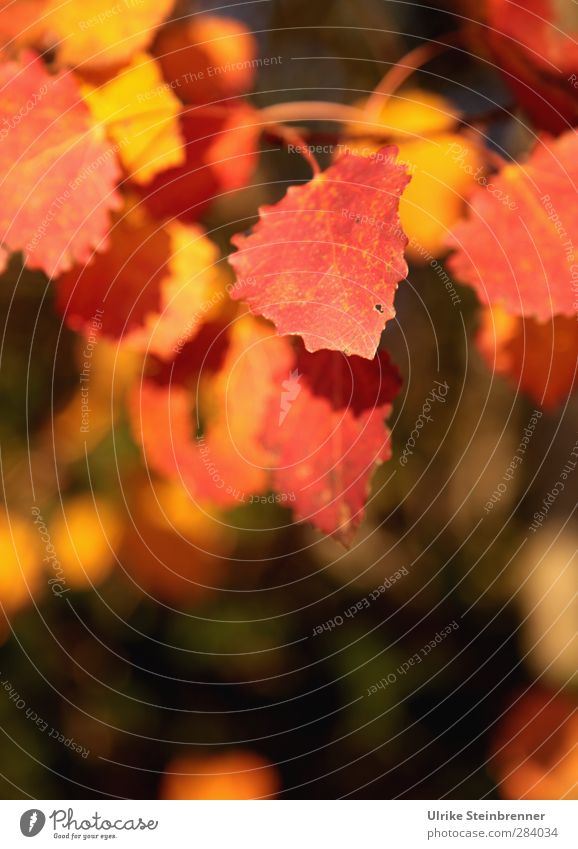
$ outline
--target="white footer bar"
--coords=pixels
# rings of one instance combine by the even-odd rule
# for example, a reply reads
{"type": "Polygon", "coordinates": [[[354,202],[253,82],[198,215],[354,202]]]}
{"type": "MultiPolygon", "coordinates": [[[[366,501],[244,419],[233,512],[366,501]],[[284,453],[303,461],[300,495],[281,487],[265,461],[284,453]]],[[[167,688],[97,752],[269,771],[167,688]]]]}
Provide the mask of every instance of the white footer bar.
{"type": "Polygon", "coordinates": [[[90,845],[124,847],[146,847],[224,849],[353,849],[363,846],[390,849],[411,849],[422,847],[500,847],[507,844],[522,849],[533,847],[571,849],[578,847],[578,802],[378,801],[265,801],[261,802],[215,801],[76,801],[0,801],[2,846],[90,845]]]}

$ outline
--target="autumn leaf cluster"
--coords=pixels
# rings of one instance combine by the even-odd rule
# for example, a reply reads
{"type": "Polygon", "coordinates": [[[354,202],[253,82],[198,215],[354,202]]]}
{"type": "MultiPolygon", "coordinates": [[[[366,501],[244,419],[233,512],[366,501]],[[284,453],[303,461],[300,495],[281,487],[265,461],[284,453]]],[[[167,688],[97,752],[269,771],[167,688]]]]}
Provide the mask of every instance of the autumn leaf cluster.
{"type": "Polygon", "coordinates": [[[440,94],[408,84],[393,86],[391,71],[372,95],[351,104],[319,104],[319,121],[329,116],[335,129],[334,160],[322,171],[308,142],[316,104],[285,104],[258,110],[250,99],[259,57],[256,38],[236,20],[208,15],[176,18],[171,0],[74,3],[28,0],[0,11],[2,50],[0,102],[1,268],[16,260],[50,278],[58,312],[75,333],[108,342],[140,358],[124,395],[133,433],[149,471],[185,487],[192,501],[207,507],[235,508],[241,493],[269,497],[348,545],[362,519],[374,469],[393,454],[387,424],[402,379],[380,339],[387,322],[396,321],[396,292],[413,266],[445,262],[446,278],[475,290],[480,306],[478,349],[490,368],[547,408],[563,403],[573,389],[577,351],[578,261],[576,91],[567,82],[577,51],[563,42],[548,4],[534,0],[523,8],[506,0],[489,0],[458,37],[500,70],[513,98],[512,108],[528,130],[526,149],[515,163],[487,144],[487,122],[470,120],[440,94]],[[251,184],[259,163],[259,143],[265,134],[302,151],[315,172],[310,180],[291,185],[279,202],[259,208],[257,223],[240,220],[227,257],[205,228],[208,212],[251,184]]]}

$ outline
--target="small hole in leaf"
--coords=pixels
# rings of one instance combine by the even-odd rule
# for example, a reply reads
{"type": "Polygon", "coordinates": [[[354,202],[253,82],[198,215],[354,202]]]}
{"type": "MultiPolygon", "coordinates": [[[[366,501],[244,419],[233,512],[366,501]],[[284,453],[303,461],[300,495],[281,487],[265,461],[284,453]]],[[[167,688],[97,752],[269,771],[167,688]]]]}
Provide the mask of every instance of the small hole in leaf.
{"type": "Polygon", "coordinates": [[[375,308],[375,310],[381,313],[385,312],[384,311],[383,306],[380,304],[376,304],[374,308],[375,308]]]}

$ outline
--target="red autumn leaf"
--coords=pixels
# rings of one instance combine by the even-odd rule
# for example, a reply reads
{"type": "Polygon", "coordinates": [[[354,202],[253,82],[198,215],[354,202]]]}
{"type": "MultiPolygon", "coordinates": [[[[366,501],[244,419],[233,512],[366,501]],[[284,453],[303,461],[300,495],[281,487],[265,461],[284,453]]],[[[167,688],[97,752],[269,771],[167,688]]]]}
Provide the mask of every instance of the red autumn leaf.
{"type": "Polygon", "coordinates": [[[560,133],[578,120],[578,90],[573,87],[569,78],[573,74],[577,80],[578,68],[578,33],[566,34],[555,19],[553,4],[548,0],[487,0],[487,27],[483,31],[484,43],[488,45],[503,72],[504,78],[519,102],[538,127],[553,133],[560,133]]]}
{"type": "Polygon", "coordinates": [[[97,315],[99,333],[109,338],[118,339],[135,350],[146,350],[164,359],[174,359],[175,352],[188,341],[223,298],[217,264],[218,250],[197,225],[185,226],[176,221],[162,226],[150,218],[142,207],[129,207],[111,230],[110,247],[87,266],[77,266],[57,280],[57,306],[72,329],[86,333],[93,331],[97,315]]]}
{"type": "Polygon", "coordinates": [[[456,225],[448,243],[457,250],[448,260],[448,267],[458,279],[473,286],[483,303],[501,305],[510,313],[547,321],[554,315],[570,316],[575,313],[578,299],[578,261],[574,246],[578,246],[578,208],[576,204],[576,185],[578,181],[578,138],[573,130],[555,139],[539,142],[525,165],[506,165],[499,173],[475,189],[471,197],[468,217],[456,225]]]}
{"type": "Polygon", "coordinates": [[[232,241],[239,251],[228,258],[239,278],[231,297],[247,301],[253,313],[262,315],[274,322],[279,333],[300,335],[309,351],[331,349],[372,359],[375,355],[385,323],[394,316],[393,301],[398,282],[408,273],[403,253],[407,240],[401,229],[398,216],[399,198],[409,179],[403,166],[396,163],[397,147],[391,146],[383,149],[373,157],[346,155],[305,185],[291,187],[280,203],[260,209],[260,219],[250,236],[238,235],[232,241]]]}
{"type": "Polygon", "coordinates": [[[311,354],[301,348],[293,369],[285,375],[282,393],[272,403],[264,435],[264,444],[275,453],[273,488],[289,498],[299,519],[311,522],[324,533],[333,535],[346,545],[350,544],[354,533],[362,520],[371,478],[376,467],[391,456],[390,434],[385,424],[401,382],[397,369],[392,365],[386,352],[381,351],[372,362],[356,356],[347,357],[337,352],[323,351],[311,354]]]}
{"type": "Polygon", "coordinates": [[[147,378],[162,387],[174,382],[186,388],[195,382],[199,373],[213,373],[221,370],[229,347],[230,339],[230,329],[225,316],[219,314],[212,320],[204,321],[197,329],[191,339],[181,346],[179,342],[176,346],[176,356],[172,359],[163,359],[154,354],[147,358],[147,378]]]}
{"type": "Polygon", "coordinates": [[[578,324],[575,318],[556,316],[551,322],[539,323],[533,319],[525,319],[510,315],[500,308],[495,307],[483,310],[480,329],[476,341],[479,349],[489,369],[507,378],[540,405],[551,409],[556,407],[574,390],[576,383],[576,366],[578,359],[578,324]]]}
{"type": "Polygon", "coordinates": [[[273,334],[268,328],[249,316],[238,320],[231,328],[229,346],[222,368],[218,373],[198,377],[190,390],[181,383],[146,379],[133,394],[131,401],[131,415],[135,437],[143,447],[143,455],[149,467],[164,476],[182,482],[192,498],[221,506],[234,506],[247,499],[249,494],[266,490],[269,482],[270,453],[264,448],[260,438],[272,396],[277,396],[283,375],[288,371],[293,357],[289,343],[273,334]],[[193,436],[195,420],[205,423],[202,436],[193,436]],[[194,409],[196,400],[200,400],[200,408],[194,409]]]}
{"type": "Polygon", "coordinates": [[[183,165],[163,171],[142,189],[149,209],[158,218],[178,217],[185,221],[196,221],[210,202],[219,195],[241,188],[248,182],[257,162],[257,143],[260,130],[255,117],[255,111],[244,103],[238,102],[225,106],[198,108],[183,114],[180,119],[186,157],[183,165]]]}
{"type": "Polygon", "coordinates": [[[2,197],[0,212],[0,264],[4,264],[8,251],[23,251],[28,267],[42,269],[49,276],[65,271],[74,261],[84,263],[90,259],[94,247],[102,248],[110,211],[120,205],[114,186],[120,173],[114,152],[107,145],[100,130],[93,125],[77,84],[69,73],[50,77],[39,58],[27,53],[21,63],[11,62],[0,66],[0,136],[2,143],[2,159],[0,167],[0,185],[2,197]]]}

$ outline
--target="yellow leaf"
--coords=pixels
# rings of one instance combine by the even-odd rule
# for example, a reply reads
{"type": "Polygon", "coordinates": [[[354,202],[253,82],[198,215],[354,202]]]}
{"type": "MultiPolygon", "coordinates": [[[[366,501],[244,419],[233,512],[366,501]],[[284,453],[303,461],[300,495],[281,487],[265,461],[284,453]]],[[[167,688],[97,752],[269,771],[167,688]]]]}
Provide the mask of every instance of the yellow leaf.
{"type": "MultiPolygon", "coordinates": [[[[225,290],[226,275],[220,262],[218,249],[199,226],[171,222],[161,225],[147,214],[146,208],[129,197],[122,215],[118,216],[112,229],[108,251],[98,254],[90,265],[75,267],[57,280],[57,307],[65,316],[70,327],[90,337],[117,339],[132,350],[155,354],[165,360],[171,360],[195,334],[203,323],[211,318],[228,303],[225,290]]],[[[93,345],[86,358],[85,369],[91,378],[93,345]]]]}
{"type": "Polygon", "coordinates": [[[156,61],[146,54],[140,54],[133,59],[130,65],[100,87],[85,85],[84,97],[96,122],[103,125],[109,138],[117,147],[119,156],[126,170],[136,183],[147,183],[159,172],[182,164],[186,159],[179,127],[180,102],[164,82],[156,61]]]}
{"type": "MultiPolygon", "coordinates": [[[[426,262],[445,253],[444,241],[449,231],[464,212],[464,199],[476,176],[483,175],[483,162],[480,150],[474,143],[457,133],[459,115],[448,101],[436,94],[411,89],[396,97],[389,97],[376,119],[377,127],[387,132],[387,141],[394,141],[399,147],[398,161],[405,162],[412,177],[401,198],[399,213],[402,227],[409,239],[407,253],[414,261],[426,262]]],[[[347,127],[348,148],[359,154],[370,155],[380,149],[386,142],[367,136],[370,124],[361,122],[347,127]]]]}
{"type": "Polygon", "coordinates": [[[47,30],[57,45],[59,61],[70,65],[85,64],[94,67],[103,67],[123,64],[139,51],[145,49],[152,40],[158,27],[170,13],[174,4],[174,0],[79,0],[48,0],[46,12],[47,30]]]}
{"type": "Polygon", "coordinates": [[[140,330],[135,330],[127,341],[135,348],[154,351],[164,358],[174,355],[192,337],[203,322],[213,319],[227,302],[225,290],[226,274],[219,260],[219,250],[198,225],[184,225],[176,220],[165,225],[166,232],[170,239],[171,255],[168,264],[168,279],[163,291],[160,314],[154,313],[146,317],[144,327],[140,330]]]}

